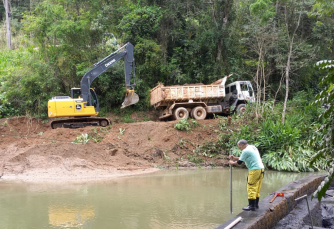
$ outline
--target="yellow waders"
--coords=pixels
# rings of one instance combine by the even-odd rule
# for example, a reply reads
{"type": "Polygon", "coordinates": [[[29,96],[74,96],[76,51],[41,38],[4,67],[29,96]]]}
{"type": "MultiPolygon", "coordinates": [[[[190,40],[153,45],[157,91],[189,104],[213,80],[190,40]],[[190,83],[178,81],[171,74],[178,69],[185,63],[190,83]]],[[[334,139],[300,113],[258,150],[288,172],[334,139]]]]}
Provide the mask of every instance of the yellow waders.
{"type": "Polygon", "coordinates": [[[262,183],[262,180],[264,176],[264,169],[261,169],[257,170],[251,170],[248,172],[247,183],[247,187],[248,199],[252,199],[253,200],[260,196],[260,191],[262,183]]]}

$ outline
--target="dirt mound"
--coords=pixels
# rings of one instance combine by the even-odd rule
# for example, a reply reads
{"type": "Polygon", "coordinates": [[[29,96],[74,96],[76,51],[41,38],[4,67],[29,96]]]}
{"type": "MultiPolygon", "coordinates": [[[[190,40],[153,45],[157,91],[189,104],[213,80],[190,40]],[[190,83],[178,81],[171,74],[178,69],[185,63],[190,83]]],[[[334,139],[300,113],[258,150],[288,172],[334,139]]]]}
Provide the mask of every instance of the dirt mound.
{"type": "MultiPolygon", "coordinates": [[[[193,155],[197,146],[207,142],[216,142],[219,133],[218,129],[219,119],[205,120],[199,122],[200,125],[188,133],[184,131],[179,131],[174,128],[176,121],[160,122],[114,123],[110,126],[105,128],[97,127],[88,127],[76,129],[51,129],[48,123],[33,118],[19,117],[20,118],[0,119],[0,173],[3,179],[20,179],[31,180],[80,179],[95,179],[112,177],[118,175],[126,175],[153,171],[154,169],[164,167],[195,166],[197,165],[189,161],[189,155],[193,155]]],[[[226,159],[212,158],[201,165],[226,165],[226,159]]]]}

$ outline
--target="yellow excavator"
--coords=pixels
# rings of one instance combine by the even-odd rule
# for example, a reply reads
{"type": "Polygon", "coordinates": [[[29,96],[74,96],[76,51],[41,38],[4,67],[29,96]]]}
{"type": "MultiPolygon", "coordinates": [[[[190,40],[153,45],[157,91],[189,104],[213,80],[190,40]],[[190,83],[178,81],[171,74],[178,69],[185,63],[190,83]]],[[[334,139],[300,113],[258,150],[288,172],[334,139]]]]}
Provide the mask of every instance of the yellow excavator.
{"type": "Polygon", "coordinates": [[[124,58],[125,77],[126,93],[124,101],[121,108],[137,103],[139,99],[138,95],[134,92],[134,88],[135,84],[130,84],[131,77],[135,78],[135,65],[133,52],[134,47],[131,43],[127,43],[119,49],[106,57],[94,65],[92,69],[85,73],[80,82],[80,88],[71,88],[71,96],[55,96],[50,100],[48,102],[48,118],[69,117],[66,119],[59,119],[51,122],[51,126],[53,129],[62,127],[67,128],[78,128],[88,126],[100,126],[104,127],[110,124],[110,120],[102,117],[96,117],[99,112],[99,104],[97,96],[94,89],[90,87],[92,82],[99,76],[121,59],[124,58]]]}

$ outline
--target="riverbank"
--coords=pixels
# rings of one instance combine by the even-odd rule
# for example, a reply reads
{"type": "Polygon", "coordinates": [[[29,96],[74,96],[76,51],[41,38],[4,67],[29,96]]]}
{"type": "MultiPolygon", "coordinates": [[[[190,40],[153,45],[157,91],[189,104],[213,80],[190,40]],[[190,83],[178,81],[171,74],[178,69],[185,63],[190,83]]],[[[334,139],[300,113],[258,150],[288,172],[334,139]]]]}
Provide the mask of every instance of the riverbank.
{"type": "Polygon", "coordinates": [[[95,169],[93,170],[81,169],[65,170],[57,168],[51,168],[49,169],[38,169],[30,170],[24,173],[18,174],[7,174],[1,177],[1,180],[8,181],[20,181],[36,183],[60,183],[69,182],[74,183],[89,182],[109,180],[124,177],[146,174],[155,172],[161,170],[157,168],[137,169],[129,170],[116,168],[108,170],[95,169]]]}
{"type": "Polygon", "coordinates": [[[166,168],[219,167],[227,166],[227,151],[222,154],[211,156],[196,153],[196,147],[211,142],[216,142],[220,133],[229,133],[219,130],[219,123],[225,120],[217,119],[201,120],[198,127],[194,128],[190,132],[175,130],[176,121],[164,122],[156,122],[152,121],[132,123],[114,123],[110,126],[105,128],[95,127],[88,127],[76,129],[51,129],[49,123],[37,119],[24,117],[0,118],[0,175],[3,180],[20,180],[32,182],[40,182],[89,181],[111,179],[119,177],[136,175],[154,172],[166,168]]]}

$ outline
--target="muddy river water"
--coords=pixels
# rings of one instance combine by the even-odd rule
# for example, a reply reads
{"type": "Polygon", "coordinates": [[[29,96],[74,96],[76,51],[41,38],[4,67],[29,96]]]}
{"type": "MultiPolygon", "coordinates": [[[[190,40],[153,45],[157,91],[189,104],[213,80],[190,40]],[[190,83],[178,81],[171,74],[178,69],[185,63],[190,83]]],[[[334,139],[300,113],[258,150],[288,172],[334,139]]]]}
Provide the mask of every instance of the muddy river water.
{"type": "MultiPolygon", "coordinates": [[[[232,217],[230,210],[230,172],[228,167],[221,169],[204,169],[168,171],[164,170],[151,174],[122,178],[102,182],[74,184],[69,183],[63,184],[38,184],[19,182],[0,181],[0,229],[7,229],[77,228],[84,229],[126,229],[141,228],[145,229],[200,228],[215,228],[232,217]]],[[[308,173],[290,173],[266,171],[261,192],[261,198],[266,196],[292,181],[310,174],[308,173]]],[[[247,170],[234,168],[233,173],[233,216],[237,215],[247,203],[246,184],[247,170]]]]}

